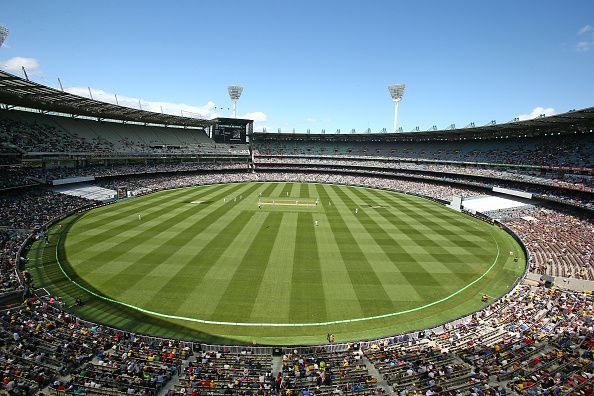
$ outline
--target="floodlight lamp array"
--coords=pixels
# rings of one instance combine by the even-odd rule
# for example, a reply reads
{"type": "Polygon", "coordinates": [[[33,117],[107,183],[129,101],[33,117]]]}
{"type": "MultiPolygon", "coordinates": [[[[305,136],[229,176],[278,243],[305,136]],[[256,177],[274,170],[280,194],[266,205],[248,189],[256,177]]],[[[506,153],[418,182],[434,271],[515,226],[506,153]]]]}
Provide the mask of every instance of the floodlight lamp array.
{"type": "Polygon", "coordinates": [[[231,99],[232,100],[234,101],[239,100],[243,90],[243,88],[242,86],[238,86],[234,85],[228,87],[228,92],[231,99]]]}
{"type": "Polygon", "coordinates": [[[5,27],[4,26],[0,26],[0,45],[1,47],[4,41],[8,35],[9,34],[9,30],[5,27]]]}
{"type": "Polygon", "coordinates": [[[405,84],[395,84],[397,85],[392,85],[388,86],[388,89],[391,96],[393,100],[397,101],[401,99],[404,93],[405,88],[405,84]]]}

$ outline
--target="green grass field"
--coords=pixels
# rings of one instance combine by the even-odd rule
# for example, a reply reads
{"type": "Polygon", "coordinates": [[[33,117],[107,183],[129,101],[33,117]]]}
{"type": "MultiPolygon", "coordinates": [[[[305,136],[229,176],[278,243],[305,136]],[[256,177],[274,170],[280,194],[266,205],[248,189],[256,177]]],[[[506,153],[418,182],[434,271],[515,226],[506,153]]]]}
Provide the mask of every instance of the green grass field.
{"type": "Polygon", "coordinates": [[[526,267],[520,246],[503,230],[425,199],[387,191],[334,185],[287,183],[246,183],[204,186],[159,192],[72,216],[50,230],[50,244],[38,242],[30,250],[28,267],[38,286],[63,297],[69,306],[80,295],[85,306],[73,308],[82,318],[146,334],[221,343],[294,344],[325,342],[327,333],[334,333],[338,341],[372,338],[435,325],[481,308],[480,295],[498,296],[506,292],[526,267]],[[508,252],[512,251],[521,259],[516,263],[508,252]]]}

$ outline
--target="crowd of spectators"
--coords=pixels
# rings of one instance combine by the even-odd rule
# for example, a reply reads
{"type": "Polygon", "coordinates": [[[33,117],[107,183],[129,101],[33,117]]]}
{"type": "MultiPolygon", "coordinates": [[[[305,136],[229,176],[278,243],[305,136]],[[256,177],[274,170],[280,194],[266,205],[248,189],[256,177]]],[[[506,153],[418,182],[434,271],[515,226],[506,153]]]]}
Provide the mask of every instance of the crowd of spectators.
{"type": "Polygon", "coordinates": [[[356,169],[356,170],[343,167],[321,166],[313,164],[306,164],[302,165],[294,164],[270,164],[261,164],[256,168],[261,171],[273,170],[274,171],[293,172],[298,169],[299,171],[339,173],[367,175],[388,176],[408,178],[412,177],[421,180],[453,183],[490,189],[494,187],[499,187],[517,190],[531,193],[536,196],[542,198],[570,204],[587,208],[594,209],[594,200],[592,200],[592,192],[585,191],[574,189],[558,188],[550,186],[531,184],[525,184],[503,179],[477,179],[473,177],[459,173],[444,173],[439,175],[427,173],[417,173],[413,175],[408,171],[386,167],[376,167],[356,169]]]}
{"type": "Polygon", "coordinates": [[[210,139],[203,130],[193,131],[182,129],[178,130],[155,127],[144,127],[107,122],[101,123],[88,120],[76,120],[50,116],[43,117],[38,114],[23,112],[0,112],[0,146],[14,147],[26,154],[42,153],[83,154],[88,158],[109,157],[117,157],[118,154],[136,155],[175,155],[179,154],[236,155],[249,155],[249,147],[245,144],[219,144],[210,139]]]}
{"type": "MultiPolygon", "coordinates": [[[[235,162],[218,162],[150,164],[99,166],[80,168],[61,168],[49,170],[30,168],[16,168],[0,170],[7,178],[0,178],[0,188],[18,185],[34,184],[55,179],[79,176],[111,177],[138,174],[149,174],[175,172],[185,173],[224,170],[240,170],[248,168],[248,164],[244,162],[235,162]]],[[[544,186],[520,184],[501,179],[469,180],[452,169],[452,173],[446,173],[440,176],[433,174],[416,174],[416,178],[429,182],[433,180],[445,182],[460,183],[484,188],[501,187],[514,189],[533,193],[535,196],[550,200],[567,203],[588,208],[594,208],[591,192],[554,188],[544,186]]],[[[363,175],[409,177],[410,173],[403,173],[389,166],[385,167],[374,166],[358,172],[363,175]]],[[[322,168],[309,164],[299,170],[313,172],[320,171],[338,173],[354,173],[343,167],[329,168],[322,168]]],[[[284,171],[289,174],[294,168],[290,167],[283,168],[280,163],[273,166],[274,171],[284,171]]]]}
{"type": "Polygon", "coordinates": [[[150,163],[102,165],[89,166],[76,168],[70,167],[54,168],[48,169],[29,167],[16,166],[8,167],[0,167],[0,189],[5,188],[20,187],[30,185],[37,185],[41,183],[48,183],[53,180],[66,178],[91,176],[98,177],[108,177],[138,174],[168,173],[177,172],[210,171],[227,170],[248,169],[248,162],[244,161],[231,161],[227,160],[223,161],[203,160],[205,162],[156,163],[150,163]]]}
{"type": "Polygon", "coordinates": [[[50,190],[40,189],[42,190],[30,190],[0,195],[0,227],[6,227],[11,229],[32,230],[40,227],[47,222],[61,214],[69,212],[91,202],[82,198],[55,193],[50,190]]]}
{"type": "Polygon", "coordinates": [[[40,173],[37,169],[19,166],[0,166],[0,189],[34,185],[41,183],[39,179],[40,173]]]}
{"type": "MultiPolygon", "coordinates": [[[[248,162],[219,162],[144,164],[95,166],[76,168],[66,168],[46,169],[19,167],[8,167],[0,168],[0,188],[37,184],[57,179],[80,176],[110,177],[137,174],[151,174],[156,173],[228,170],[248,169],[248,162]]],[[[428,181],[433,180],[467,184],[485,188],[500,187],[509,188],[529,192],[539,197],[589,208],[594,208],[592,197],[591,179],[585,176],[580,179],[582,184],[571,184],[578,181],[575,176],[568,177],[567,181],[549,181],[541,177],[535,179],[531,176],[532,181],[538,181],[539,184],[525,184],[517,183],[518,177],[511,178],[500,175],[495,179],[469,179],[466,174],[474,175],[483,172],[491,173],[496,171],[482,169],[464,168],[448,165],[443,165],[449,169],[442,169],[441,174],[422,172],[413,174],[417,178],[428,181]]],[[[292,163],[283,167],[283,163],[259,163],[259,169],[267,170],[266,166],[276,170],[291,172],[295,166],[300,166],[300,170],[313,172],[320,171],[339,173],[353,173],[352,169],[342,166],[343,160],[338,161],[334,164],[327,163],[322,166],[312,159],[302,163],[292,163]]],[[[361,174],[394,176],[401,177],[411,177],[410,171],[415,168],[416,164],[408,164],[403,168],[394,164],[374,162],[372,166],[358,170],[361,174]]],[[[437,169],[438,165],[428,165],[429,168],[437,169]]]]}
{"type": "Polygon", "coordinates": [[[577,213],[564,212],[551,208],[539,208],[528,215],[508,220],[505,224],[519,235],[531,254],[530,271],[537,273],[564,277],[594,280],[594,225],[591,219],[577,213]]]}
{"type": "Polygon", "coordinates": [[[510,294],[468,317],[429,331],[423,331],[416,334],[395,336],[373,345],[366,353],[370,360],[393,387],[394,393],[400,395],[422,394],[427,395],[504,395],[517,393],[523,395],[591,395],[594,375],[592,348],[594,344],[594,305],[589,295],[549,289],[543,286],[520,285],[510,294]]]}
{"type": "Polygon", "coordinates": [[[235,170],[247,170],[248,166],[247,162],[230,161],[220,162],[193,162],[171,163],[130,164],[122,165],[82,167],[83,168],[63,168],[48,170],[44,172],[45,179],[48,180],[62,179],[71,177],[90,176],[100,177],[113,176],[121,176],[139,174],[168,173],[179,172],[206,171],[235,170]]]}
{"type": "Polygon", "coordinates": [[[21,289],[21,287],[16,273],[17,269],[16,262],[19,249],[26,238],[27,233],[23,231],[7,229],[0,229],[0,296],[7,293],[13,292],[21,289]]]}
{"type": "Polygon", "coordinates": [[[448,201],[454,196],[460,196],[465,197],[477,194],[477,190],[470,188],[460,188],[442,184],[427,182],[423,182],[375,177],[319,173],[287,173],[283,172],[267,173],[253,173],[240,172],[234,173],[184,175],[178,175],[174,177],[166,175],[137,176],[118,180],[109,180],[98,182],[100,186],[112,189],[125,184],[135,195],[153,192],[159,190],[211,183],[245,182],[252,181],[279,181],[324,183],[358,185],[408,192],[448,201]]]}
{"type": "Polygon", "coordinates": [[[15,309],[3,312],[0,318],[0,335],[3,341],[3,347],[0,353],[0,367],[4,373],[2,382],[6,391],[10,394],[35,394],[61,376],[71,372],[77,365],[92,358],[93,354],[92,346],[85,342],[85,334],[63,321],[65,314],[58,318],[53,318],[43,309],[40,302],[27,300],[25,304],[15,309]]]}
{"type": "Polygon", "coordinates": [[[258,175],[244,172],[216,173],[207,173],[178,175],[141,175],[97,181],[98,186],[114,190],[119,186],[125,185],[130,193],[137,195],[145,194],[161,190],[191,186],[196,185],[219,183],[228,183],[248,181],[258,181],[258,175]]]}
{"type": "Polygon", "coordinates": [[[383,394],[383,390],[377,386],[377,379],[370,375],[368,369],[362,359],[363,355],[361,350],[336,352],[329,352],[321,350],[308,353],[300,353],[295,349],[293,352],[284,354],[282,360],[283,364],[281,372],[277,375],[275,386],[281,393],[285,393],[287,389],[296,394],[324,394],[375,395],[383,394]]]}
{"type": "Polygon", "coordinates": [[[556,135],[516,138],[494,139],[440,140],[385,142],[326,141],[322,143],[304,140],[268,139],[254,139],[255,153],[267,155],[305,155],[320,156],[329,155],[390,157],[396,159],[450,161],[501,164],[507,164],[593,168],[594,148],[590,132],[560,136],[556,135]]]}
{"type": "Polygon", "coordinates": [[[90,203],[90,201],[76,197],[63,195],[44,190],[22,191],[0,196],[0,295],[23,289],[17,277],[17,254],[20,247],[30,233],[40,234],[41,228],[46,222],[52,219],[77,208],[90,203]]]}
{"type": "MultiPolygon", "coordinates": [[[[3,371],[3,388],[13,394],[32,394],[47,387],[71,394],[94,393],[154,395],[179,373],[181,382],[169,391],[180,394],[293,394],[312,395],[335,394],[382,394],[363,362],[364,357],[356,351],[308,354],[286,353],[280,373],[271,372],[270,356],[205,353],[188,362],[191,351],[172,341],[147,343],[145,339],[83,322],[63,312],[55,312],[52,304],[32,299],[22,306],[3,313],[0,320],[0,367],[3,371]]],[[[591,296],[523,285],[507,296],[468,318],[419,334],[394,337],[376,344],[366,353],[396,394],[467,394],[502,395],[511,391],[534,396],[553,389],[559,394],[591,394],[594,309],[591,296]]],[[[531,207],[530,212],[517,212],[504,222],[522,238],[531,254],[530,270],[555,275],[593,279],[592,258],[594,227],[590,219],[549,208],[531,207]],[[556,268],[566,268],[565,272],[555,272],[556,268]]],[[[256,181],[310,182],[360,185],[418,194],[446,201],[455,196],[467,197],[479,194],[476,190],[437,183],[341,174],[280,172],[258,173],[231,170],[227,172],[122,176],[102,183],[124,185],[137,194],[198,184],[256,181]]],[[[15,266],[16,252],[27,234],[58,215],[89,203],[88,201],[43,190],[34,190],[0,196],[0,226],[9,227],[0,232],[2,291],[17,288],[15,266]]]]}
{"type": "Polygon", "coordinates": [[[0,368],[2,372],[2,386],[9,395],[34,395],[45,389],[44,395],[50,390],[71,394],[106,394],[155,395],[181,368],[182,361],[192,354],[191,348],[181,345],[180,341],[142,338],[93,324],[82,322],[75,317],[59,310],[60,304],[59,299],[40,300],[33,298],[28,300],[21,306],[0,313],[0,338],[2,345],[0,352],[0,368]]]}
{"type": "Polygon", "coordinates": [[[17,165],[21,163],[21,151],[17,148],[12,146],[8,146],[0,142],[0,166],[8,166],[17,165]]]}
{"type": "Polygon", "coordinates": [[[0,143],[11,145],[15,146],[27,152],[81,152],[108,151],[110,147],[104,147],[95,143],[87,142],[72,135],[62,128],[57,125],[43,124],[35,122],[29,122],[11,118],[2,118],[0,120],[0,143]]]}
{"type": "Polygon", "coordinates": [[[180,372],[182,361],[190,355],[192,350],[188,347],[180,348],[179,342],[162,340],[147,342],[132,335],[124,337],[122,333],[115,333],[100,348],[95,350],[95,358],[75,371],[71,381],[64,385],[72,389],[84,389],[84,393],[95,393],[98,389],[107,390],[111,393],[116,393],[138,395],[155,395],[172,377],[180,372]]]}
{"type": "Polygon", "coordinates": [[[271,394],[276,387],[275,378],[272,372],[272,356],[247,353],[234,354],[221,351],[209,351],[198,354],[195,360],[189,361],[180,378],[179,384],[175,388],[176,394],[242,394],[246,393],[257,394],[271,394]]]}
{"type": "Polygon", "coordinates": [[[116,151],[110,155],[110,157],[114,157],[114,153],[125,154],[153,156],[174,155],[241,155],[245,156],[249,155],[249,146],[246,144],[229,144],[209,142],[203,143],[196,143],[184,145],[173,145],[161,144],[149,145],[141,142],[128,140],[126,141],[118,141],[118,146],[116,151]]]}
{"type": "Polygon", "coordinates": [[[417,161],[413,162],[388,159],[366,159],[365,157],[351,158],[288,157],[284,156],[254,156],[255,165],[264,164],[295,164],[311,166],[316,165],[357,168],[363,167],[374,168],[386,168],[398,170],[406,170],[418,172],[429,172],[480,176],[513,181],[527,182],[590,192],[594,192],[594,176],[569,173],[554,173],[544,174],[539,170],[532,170],[524,168],[510,167],[489,167],[471,164],[438,163],[417,161]]]}
{"type": "Polygon", "coordinates": [[[194,358],[190,346],[177,341],[147,338],[84,322],[60,310],[60,299],[28,300],[22,306],[0,313],[0,368],[3,372],[2,387],[10,394],[32,394],[52,390],[66,394],[155,395],[166,386],[168,395],[377,395],[385,393],[376,378],[370,374],[365,358],[374,366],[396,395],[504,395],[516,393],[522,395],[591,395],[594,376],[592,349],[594,345],[594,303],[589,295],[531,285],[520,285],[511,293],[472,315],[432,329],[389,337],[372,343],[362,351],[355,346],[339,352],[330,352],[320,348],[287,352],[282,356],[282,367],[277,373],[272,370],[272,356],[247,353],[234,354],[223,351],[200,352],[194,358]],[[178,384],[168,385],[174,376],[179,376],[178,384]]]}
{"type": "MultiPolygon", "coordinates": [[[[303,155],[333,155],[335,158],[277,158],[255,155],[255,163],[260,166],[271,165],[270,162],[307,166],[311,172],[322,166],[333,172],[345,172],[350,167],[367,167],[371,173],[405,176],[415,175],[486,186],[506,186],[532,192],[548,199],[563,201],[591,208],[594,183],[591,175],[593,147],[586,134],[563,135],[564,145],[548,144],[562,137],[513,138],[496,140],[407,142],[393,144],[343,142],[319,144],[307,142],[254,142],[257,151],[275,155],[286,154],[285,145],[299,147],[303,155]],[[528,164],[534,166],[568,166],[582,168],[576,173],[547,170],[544,174],[540,171],[513,167],[444,163],[431,163],[422,161],[467,161],[497,164],[528,164]],[[384,155],[384,160],[377,159],[377,155],[384,155]],[[311,150],[301,150],[310,144],[311,150]],[[584,169],[590,169],[590,174],[584,174],[584,169]]],[[[87,153],[89,159],[104,156],[117,158],[118,154],[135,155],[242,155],[248,159],[249,149],[247,145],[216,144],[201,132],[202,139],[190,139],[187,131],[173,131],[169,134],[159,134],[149,129],[140,131],[137,126],[97,124],[96,137],[78,135],[73,127],[66,127],[51,118],[24,114],[0,117],[0,145],[18,147],[26,152],[44,152],[87,153]],[[177,139],[178,144],[166,143],[177,139]]],[[[128,173],[145,173],[200,170],[204,167],[187,164],[113,165],[50,170],[6,165],[0,169],[0,188],[5,188],[46,182],[53,179],[77,176],[110,176],[128,173]]],[[[226,163],[225,168],[233,167],[226,163]]]]}
{"type": "Polygon", "coordinates": [[[529,218],[539,210],[540,206],[529,204],[524,205],[516,207],[483,211],[482,213],[494,219],[501,222],[505,222],[520,218],[529,218]]]}

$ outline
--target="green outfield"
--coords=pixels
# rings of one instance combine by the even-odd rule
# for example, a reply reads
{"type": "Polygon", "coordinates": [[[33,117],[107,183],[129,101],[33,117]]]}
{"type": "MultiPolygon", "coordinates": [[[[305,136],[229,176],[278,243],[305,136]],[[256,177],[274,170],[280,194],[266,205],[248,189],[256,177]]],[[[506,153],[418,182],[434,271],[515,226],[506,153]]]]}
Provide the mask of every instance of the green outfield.
{"type": "Polygon", "coordinates": [[[387,191],[336,185],[288,183],[242,183],[213,185],[164,191],[99,208],[68,218],[50,230],[50,243],[36,242],[29,253],[28,267],[38,286],[63,297],[70,309],[86,319],[141,333],[218,343],[298,344],[325,342],[327,333],[334,333],[337,340],[352,340],[378,337],[435,325],[481,308],[481,294],[496,297],[506,292],[524,271],[525,259],[519,245],[503,230],[425,199],[387,191]],[[81,297],[85,305],[72,307],[75,297],[81,297]]]}

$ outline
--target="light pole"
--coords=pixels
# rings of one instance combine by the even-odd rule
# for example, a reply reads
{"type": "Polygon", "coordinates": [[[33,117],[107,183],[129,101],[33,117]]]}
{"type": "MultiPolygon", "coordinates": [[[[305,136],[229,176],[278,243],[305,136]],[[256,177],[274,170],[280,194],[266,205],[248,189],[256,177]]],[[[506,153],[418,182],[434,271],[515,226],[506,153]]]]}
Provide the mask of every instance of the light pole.
{"type": "Polygon", "coordinates": [[[2,26],[0,26],[0,48],[2,45],[9,33],[9,31],[6,27],[2,26]]]}
{"type": "Polygon", "coordinates": [[[404,93],[405,88],[405,84],[397,84],[388,86],[389,92],[391,96],[394,103],[394,119],[393,132],[397,132],[398,109],[399,103],[404,93]]]}
{"type": "Polygon", "coordinates": [[[233,103],[233,117],[237,119],[236,110],[236,104],[242,94],[243,88],[242,86],[232,85],[233,86],[228,86],[228,92],[231,99],[233,103]]]}

